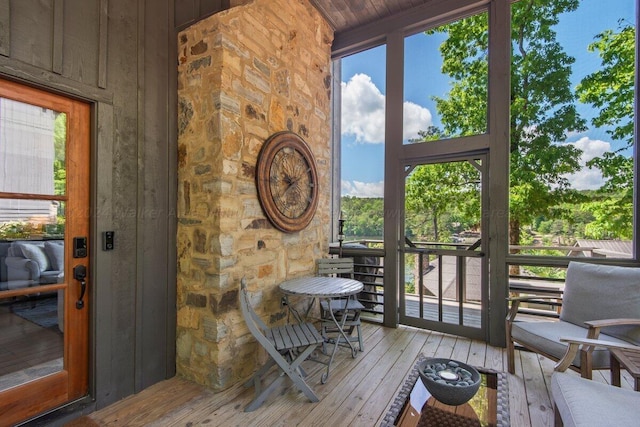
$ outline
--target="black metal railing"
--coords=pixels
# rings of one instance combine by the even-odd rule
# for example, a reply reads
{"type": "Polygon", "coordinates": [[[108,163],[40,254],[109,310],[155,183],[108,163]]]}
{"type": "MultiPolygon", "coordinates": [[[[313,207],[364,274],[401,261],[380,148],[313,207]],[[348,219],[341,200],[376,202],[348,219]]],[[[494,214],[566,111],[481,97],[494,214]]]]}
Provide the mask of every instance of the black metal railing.
{"type": "Polygon", "coordinates": [[[339,255],[343,257],[350,257],[354,259],[354,278],[364,283],[364,288],[362,292],[358,294],[358,300],[365,306],[363,316],[369,320],[378,321],[382,321],[384,310],[384,251],[381,241],[369,240],[362,240],[360,241],[351,241],[343,243],[342,247],[333,245],[330,248],[329,254],[339,255]]]}
{"type": "MultiPolygon", "coordinates": [[[[383,315],[384,299],[384,265],[385,251],[381,240],[364,239],[343,242],[341,249],[337,243],[330,246],[330,254],[354,258],[355,277],[364,283],[366,288],[357,296],[365,307],[365,313],[373,320],[381,320],[383,315]]],[[[434,266],[442,266],[443,257],[456,257],[456,301],[467,302],[467,285],[466,262],[461,262],[461,258],[482,256],[483,254],[476,251],[479,241],[470,244],[466,243],[407,242],[404,253],[417,255],[417,271],[423,272],[434,266]]],[[[553,318],[559,317],[564,284],[564,278],[541,275],[509,274],[509,290],[511,296],[558,296],[556,301],[541,300],[522,305],[519,312],[525,314],[553,318]]],[[[422,298],[424,290],[424,274],[418,274],[415,292],[416,296],[422,298]]],[[[537,267],[558,267],[557,263],[537,263],[537,267]]],[[[571,248],[575,253],[592,251],[592,248],[571,248]]],[[[568,247],[546,247],[544,249],[566,251],[568,247]]],[[[442,276],[437,279],[440,296],[442,296],[442,276]]],[[[524,247],[513,247],[520,250],[528,249],[524,247]]],[[[511,261],[511,266],[519,264],[511,261]]]]}

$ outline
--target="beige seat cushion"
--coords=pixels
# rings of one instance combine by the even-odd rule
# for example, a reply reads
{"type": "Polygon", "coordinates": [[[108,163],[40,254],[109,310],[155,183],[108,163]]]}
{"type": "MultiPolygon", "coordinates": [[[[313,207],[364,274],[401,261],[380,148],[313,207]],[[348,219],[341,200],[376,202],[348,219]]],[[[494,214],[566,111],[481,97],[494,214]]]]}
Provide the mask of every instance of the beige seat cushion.
{"type": "Polygon", "coordinates": [[[584,427],[621,426],[640,426],[640,393],[627,389],[622,389],[594,381],[581,378],[575,372],[554,372],[551,381],[551,390],[554,404],[562,419],[565,427],[579,426],[584,427]]]}

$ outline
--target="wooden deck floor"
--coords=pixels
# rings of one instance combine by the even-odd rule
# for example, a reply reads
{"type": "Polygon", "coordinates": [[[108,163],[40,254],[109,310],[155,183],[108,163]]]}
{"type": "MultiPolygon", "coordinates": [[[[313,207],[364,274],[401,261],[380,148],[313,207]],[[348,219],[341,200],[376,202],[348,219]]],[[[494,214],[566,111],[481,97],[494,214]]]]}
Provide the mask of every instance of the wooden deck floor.
{"type": "MultiPolygon", "coordinates": [[[[362,326],[365,339],[365,351],[352,359],[345,350],[340,351],[327,384],[320,384],[321,365],[307,360],[303,365],[309,374],[308,382],[322,401],[318,403],[309,403],[301,392],[288,388],[272,395],[262,407],[252,413],[244,413],[243,408],[253,397],[253,390],[237,385],[223,392],[216,393],[178,377],[164,381],[122,401],[68,424],[69,427],[90,425],[109,426],[327,426],[375,426],[379,424],[420,353],[430,356],[448,357],[497,370],[506,370],[506,355],[502,349],[492,347],[480,342],[449,335],[406,327],[393,329],[367,323],[362,326]]],[[[510,414],[512,427],[553,426],[553,414],[548,386],[554,363],[529,352],[517,352],[517,374],[509,377],[510,414]]],[[[596,372],[593,377],[598,381],[608,382],[608,372],[596,372]]],[[[632,389],[630,377],[624,375],[623,387],[632,389]]]]}

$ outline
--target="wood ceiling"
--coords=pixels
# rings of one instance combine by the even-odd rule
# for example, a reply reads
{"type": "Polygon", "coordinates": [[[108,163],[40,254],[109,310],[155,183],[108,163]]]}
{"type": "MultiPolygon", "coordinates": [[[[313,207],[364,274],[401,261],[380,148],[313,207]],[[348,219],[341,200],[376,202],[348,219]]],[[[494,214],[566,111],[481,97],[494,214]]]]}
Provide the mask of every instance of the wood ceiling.
{"type": "Polygon", "coordinates": [[[336,58],[345,56],[383,44],[388,35],[397,31],[402,31],[405,35],[424,30],[429,25],[462,16],[487,7],[489,0],[308,0],[326,19],[334,30],[334,38],[332,48],[332,56],[336,58]]]}
{"type": "MultiPolygon", "coordinates": [[[[340,57],[384,43],[386,36],[395,31],[421,31],[431,22],[441,21],[459,13],[485,6],[491,0],[307,0],[324,16],[334,31],[332,53],[334,57],[340,57]]],[[[175,29],[180,30],[209,15],[248,3],[251,0],[174,0],[175,16],[175,29]]]]}
{"type": "Polygon", "coordinates": [[[384,20],[404,13],[415,7],[423,5],[430,2],[432,0],[309,0],[326,18],[337,34],[352,30],[359,27],[379,21],[384,20]]]}

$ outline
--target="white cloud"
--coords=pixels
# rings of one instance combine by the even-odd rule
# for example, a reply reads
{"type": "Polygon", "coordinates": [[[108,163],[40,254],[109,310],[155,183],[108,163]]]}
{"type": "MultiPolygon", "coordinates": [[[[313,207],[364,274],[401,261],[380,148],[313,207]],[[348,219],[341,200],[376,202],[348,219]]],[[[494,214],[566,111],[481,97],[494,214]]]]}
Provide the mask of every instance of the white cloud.
{"type": "Polygon", "coordinates": [[[423,130],[427,130],[432,124],[432,116],[429,110],[417,104],[410,102],[405,102],[403,108],[403,140],[406,141],[410,139],[414,139],[418,137],[418,131],[423,130]]]}
{"type": "MultiPolygon", "coordinates": [[[[356,74],[347,82],[342,82],[342,114],[341,125],[343,134],[355,136],[357,142],[377,144],[384,143],[385,133],[385,97],[372,81],[370,76],[363,74],[356,74]]],[[[404,102],[404,139],[416,138],[418,130],[426,130],[432,123],[432,116],[429,110],[415,103],[404,102]]]]}
{"type": "Polygon", "coordinates": [[[342,114],[341,125],[343,134],[347,134],[354,135],[357,142],[376,143],[384,143],[384,125],[385,97],[371,80],[370,76],[363,74],[356,74],[346,83],[342,81],[342,114]]]}
{"type": "Polygon", "coordinates": [[[604,183],[601,172],[597,169],[591,169],[586,166],[586,163],[593,158],[601,156],[602,154],[611,150],[611,143],[600,140],[593,140],[586,137],[582,137],[576,142],[568,143],[583,151],[579,162],[582,168],[579,172],[567,176],[571,183],[573,188],[580,190],[595,189],[599,188],[604,183]]]}
{"type": "Polygon", "coordinates": [[[383,197],[384,191],[384,181],[368,183],[357,181],[349,181],[341,180],[341,193],[343,196],[362,197],[383,197]]]}

